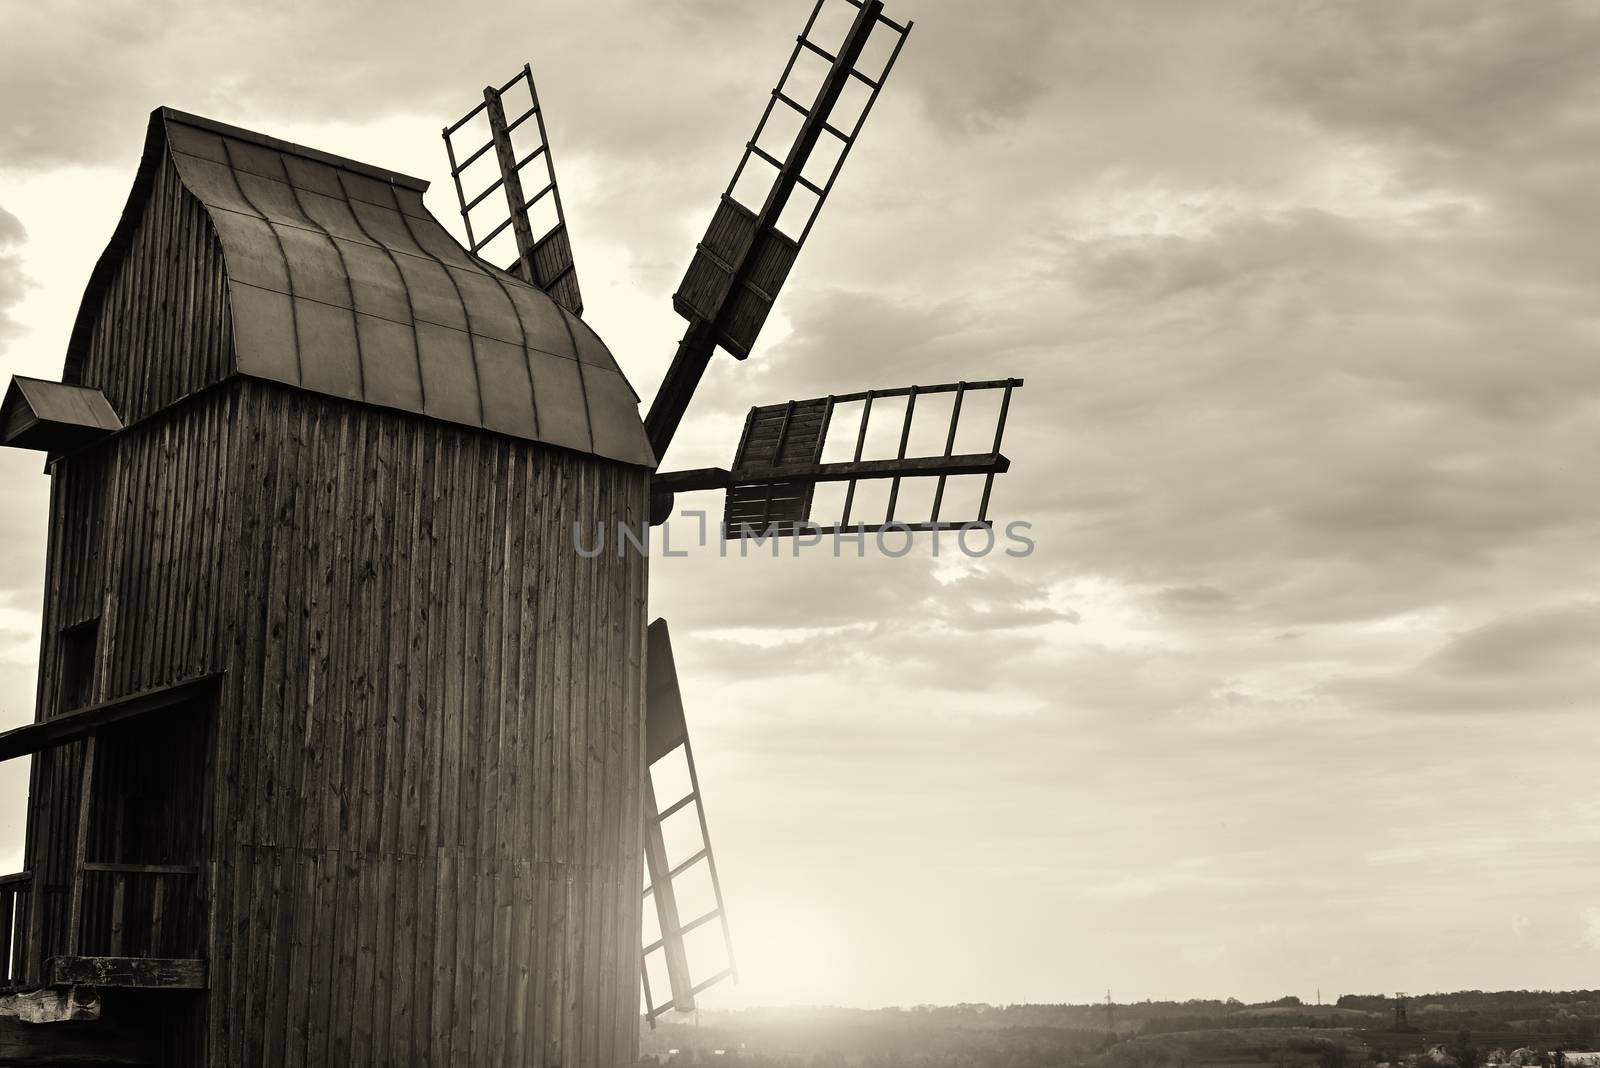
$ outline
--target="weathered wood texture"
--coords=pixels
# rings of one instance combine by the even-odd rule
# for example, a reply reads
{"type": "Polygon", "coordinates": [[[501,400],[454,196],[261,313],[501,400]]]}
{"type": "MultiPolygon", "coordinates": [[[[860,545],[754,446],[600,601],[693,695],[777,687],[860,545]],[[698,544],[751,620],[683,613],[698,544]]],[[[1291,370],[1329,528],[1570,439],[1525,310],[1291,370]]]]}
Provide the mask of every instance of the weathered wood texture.
{"type": "MultiPolygon", "coordinates": [[[[53,466],[51,515],[38,694],[39,716],[48,719],[71,711],[70,692],[93,704],[221,670],[225,665],[216,633],[225,589],[220,521],[227,492],[229,400],[214,392],[53,466]],[[95,651],[87,682],[64,679],[63,631],[98,619],[95,651]]],[[[84,740],[42,753],[34,762],[27,850],[34,877],[23,950],[27,981],[40,982],[43,959],[77,952],[67,941],[69,899],[75,864],[84,740]]],[[[166,856],[140,856],[137,842],[120,856],[88,855],[87,860],[167,860],[166,856]]],[[[201,818],[200,783],[190,781],[190,808],[201,818]]]]}
{"type": "MultiPolygon", "coordinates": [[[[40,709],[54,715],[62,688],[56,638],[65,626],[100,617],[91,702],[224,670],[212,714],[199,877],[209,934],[205,1048],[211,1065],[481,1064],[612,1068],[636,1059],[646,560],[636,553],[579,557],[572,527],[645,522],[646,472],[556,448],[235,378],[55,465],[40,709]]],[[[76,817],[80,743],[37,760],[29,832],[35,885],[64,886],[76,817]]],[[[60,955],[66,898],[47,891],[42,956],[60,955]]],[[[183,862],[170,848],[159,856],[87,857],[151,865],[183,862]]]]}
{"type": "Polygon", "coordinates": [[[86,986],[44,989],[0,995],[0,1018],[11,1018],[23,1023],[34,1024],[92,1021],[100,1018],[100,1003],[97,991],[86,986]]]}
{"type": "Polygon", "coordinates": [[[153,1066],[162,1063],[159,1046],[143,1026],[135,1024],[118,1026],[102,1021],[62,1023],[39,1025],[0,1016],[0,1063],[12,1068],[59,1068],[63,1066],[153,1066]]]}
{"type": "MultiPolygon", "coordinates": [[[[64,1065],[160,1066],[170,1068],[204,1064],[196,1022],[200,1019],[198,995],[180,991],[152,991],[109,989],[97,993],[98,1019],[36,1025],[0,1015],[0,1063],[10,1068],[59,1068],[64,1065]]],[[[69,991],[68,998],[96,997],[96,991],[81,987],[69,991]]]]}
{"type": "Polygon", "coordinates": [[[138,181],[153,183],[136,228],[123,238],[129,243],[101,298],[100,310],[87,339],[79,381],[100,388],[124,423],[131,423],[172,402],[222,378],[228,371],[231,336],[222,250],[202,204],[184,188],[169,155],[148,162],[138,181]]]}
{"type": "Polygon", "coordinates": [[[205,990],[208,980],[206,961],[194,959],[171,959],[142,957],[74,956],[51,958],[46,965],[47,980],[54,986],[82,986],[87,989],[114,987],[132,987],[149,990],[158,989],[205,990]]]}
{"type": "Polygon", "coordinates": [[[114,235],[93,271],[68,343],[64,382],[100,388],[126,423],[235,374],[249,376],[644,466],[656,464],[637,414],[638,398],[611,353],[593,329],[543,292],[468,255],[425,207],[422,195],[428,183],[166,108],[154,111],[136,181],[114,235]]]}

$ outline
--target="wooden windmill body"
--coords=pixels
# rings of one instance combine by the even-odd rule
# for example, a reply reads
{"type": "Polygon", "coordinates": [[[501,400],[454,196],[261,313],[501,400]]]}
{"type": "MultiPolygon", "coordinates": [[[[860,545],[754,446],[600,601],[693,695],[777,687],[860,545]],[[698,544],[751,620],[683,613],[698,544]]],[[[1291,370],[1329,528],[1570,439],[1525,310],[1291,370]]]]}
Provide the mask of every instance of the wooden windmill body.
{"type": "Polygon", "coordinates": [[[8,736],[9,752],[35,751],[26,880],[8,884],[18,922],[8,978],[21,989],[104,979],[103,1010],[118,1018],[122,983],[165,993],[162,1039],[174,1064],[626,1063],[635,1042],[645,559],[572,552],[572,524],[642,523],[652,460],[632,393],[600,339],[542,292],[468,257],[422,207],[421,183],[174,112],[159,111],[125,217],[89,288],[61,384],[21,383],[37,394],[94,390],[121,417],[122,429],[54,459],[39,723],[8,736]]]}
{"type": "Polygon", "coordinates": [[[674,302],[690,324],[648,415],[583,312],[542,116],[527,69],[445,133],[469,239],[462,249],[422,204],[423,181],[165,108],[155,112],[132,194],[80,308],[61,383],[15,378],[0,410],[0,441],[46,453],[52,501],[36,723],[0,736],[0,759],[32,756],[25,870],[0,881],[0,1062],[230,1065],[509,1065],[611,1068],[635,1061],[641,1009],[650,1022],[736,972],[665,623],[647,627],[645,554],[579,551],[574,530],[642,530],[668,513],[675,493],[723,490],[727,535],[812,530],[815,486],[846,482],[845,527],[857,481],[892,479],[888,524],[901,479],[938,479],[932,518],[903,525],[938,530],[946,478],[983,477],[983,526],[1014,379],[892,389],[753,408],[731,468],[656,473],[714,349],[745,358],[908,33],[873,0],[855,0],[849,32],[829,50],[813,40],[819,0],[739,165],[774,169],[761,204],[741,204],[730,182],[674,302]],[[955,394],[943,455],[906,453],[918,391],[955,394]],[[1003,390],[992,450],[954,452],[963,396],[1003,390]],[[897,456],[862,454],[875,399],[905,403],[897,456]],[[844,406],[865,401],[852,457],[824,463],[824,445],[844,406]],[[697,864],[710,870],[715,907],[680,915],[674,885],[697,864]],[[690,793],[657,798],[650,765],[682,747],[690,793]],[[782,157],[760,146],[774,107],[799,111],[801,131],[782,157]],[[785,91],[796,62],[815,54],[827,69],[809,105],[785,91]],[[694,932],[719,931],[726,958],[697,974],[685,942],[694,932]],[[661,825],[692,812],[700,848],[673,856],[661,825]],[[842,142],[830,174],[809,177],[806,167],[820,137],[842,142]],[[848,128],[833,107],[853,80],[871,93],[848,128]],[[875,30],[893,43],[872,76],[857,67],[875,30]],[[488,123],[488,140],[458,154],[453,138],[474,117],[488,123]],[[814,198],[791,235],[779,220],[798,194],[814,198]],[[533,105],[509,115],[502,98],[522,79],[533,105]],[[498,176],[481,191],[462,182],[480,160],[498,176]],[[474,209],[501,202],[499,224],[474,227],[474,209]],[[547,197],[556,223],[535,229],[529,211],[547,197]],[[489,247],[501,235],[516,246],[507,268],[489,247]],[[539,158],[549,181],[524,183],[524,168],[539,158]],[[539,131],[531,152],[516,145],[517,129],[539,131]],[[652,991],[650,961],[666,966],[652,991]]]}

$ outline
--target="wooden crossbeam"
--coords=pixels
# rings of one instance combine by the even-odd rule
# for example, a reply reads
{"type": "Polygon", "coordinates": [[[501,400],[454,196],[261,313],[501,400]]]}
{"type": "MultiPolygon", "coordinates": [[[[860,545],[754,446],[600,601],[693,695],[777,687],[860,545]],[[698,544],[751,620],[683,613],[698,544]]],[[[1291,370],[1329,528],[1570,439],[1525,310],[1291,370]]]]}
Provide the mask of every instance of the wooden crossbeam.
{"type": "Polygon", "coordinates": [[[0,733],[0,762],[80,740],[114,723],[185,704],[209,695],[222,677],[220,672],[173,685],[149,690],[0,733]]]}
{"type": "Polygon", "coordinates": [[[145,958],[101,956],[59,956],[48,959],[45,968],[45,984],[52,986],[74,986],[191,990],[205,990],[209,984],[208,961],[200,959],[145,958]]]}
{"type": "MultiPolygon", "coordinates": [[[[516,273],[531,284],[535,282],[533,260],[534,240],[525,206],[518,167],[499,90],[486,86],[484,95],[493,144],[501,172],[501,185],[505,192],[509,213],[508,222],[512,227],[519,256],[516,273]]],[[[492,234],[484,239],[485,244],[496,235],[492,234]]]]}
{"type": "Polygon", "coordinates": [[[726,468],[700,468],[674,472],[659,472],[652,477],[652,489],[674,492],[686,492],[727,488],[731,483],[731,472],[726,468]]]}
{"type": "Polygon", "coordinates": [[[895,478],[1007,473],[1010,466],[1009,458],[998,452],[944,456],[858,460],[729,470],[716,467],[665,473],[655,476],[654,485],[678,492],[723,489],[736,485],[750,485],[780,482],[827,482],[895,478]]]}
{"type": "Polygon", "coordinates": [[[969,474],[1005,473],[1010,467],[1009,457],[996,453],[929,457],[917,457],[807,464],[733,471],[729,477],[732,485],[780,482],[823,482],[933,476],[951,476],[969,474]]]}

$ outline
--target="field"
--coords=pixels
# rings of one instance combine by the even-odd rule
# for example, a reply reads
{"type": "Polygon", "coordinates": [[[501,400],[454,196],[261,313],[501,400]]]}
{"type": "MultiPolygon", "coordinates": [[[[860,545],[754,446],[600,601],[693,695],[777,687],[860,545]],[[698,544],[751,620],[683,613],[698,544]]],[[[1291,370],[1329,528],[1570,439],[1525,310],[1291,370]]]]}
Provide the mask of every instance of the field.
{"type": "Polygon", "coordinates": [[[1123,1004],[967,1005],[860,1010],[835,1008],[769,1009],[704,1014],[699,1020],[666,1020],[640,1034],[644,1066],[742,1065],[746,1068],[1374,1068],[1381,1063],[1404,1063],[1441,1046],[1449,1055],[1440,1063],[1423,1058],[1422,1068],[1481,1068],[1491,1050],[1587,1050],[1600,1032],[1600,998],[1593,992],[1467,992],[1413,998],[1409,1008],[1409,1030],[1393,1030],[1393,1002],[1380,995],[1344,997],[1336,1005],[1305,1005],[1290,997],[1262,1004],[1209,1000],[1123,1004]]]}

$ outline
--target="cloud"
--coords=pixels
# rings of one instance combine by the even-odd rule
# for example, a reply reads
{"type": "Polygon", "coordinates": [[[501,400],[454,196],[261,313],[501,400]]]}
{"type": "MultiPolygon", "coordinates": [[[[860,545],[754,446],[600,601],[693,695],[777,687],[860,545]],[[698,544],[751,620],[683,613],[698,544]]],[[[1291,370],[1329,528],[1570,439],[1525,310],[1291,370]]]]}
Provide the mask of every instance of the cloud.
{"type": "MultiPolygon", "coordinates": [[[[1577,982],[1593,968],[1572,947],[1573,870],[1595,827],[1576,792],[1524,790],[1527,781],[1583,780],[1596,737],[1595,605],[1600,508],[1584,458],[1600,454],[1600,252],[1585,227],[1597,161],[1596,14],[1580,4],[1200,5],[1022,0],[976,15],[951,0],[919,0],[889,14],[919,23],[750,360],[715,359],[668,465],[727,464],[749,405],[865,388],[1021,375],[990,514],[1032,522],[1037,551],[1026,559],[908,556],[654,559],[650,610],[669,618],[728,885],[807,880],[863,938],[862,998],[884,1001],[1092,995],[1079,974],[1147,991],[1152,967],[1187,993],[1229,993],[1294,981],[1283,960],[1325,958],[1355,986],[1400,968],[1438,986],[1577,982]],[[1015,958],[976,968],[976,956],[885,934],[885,917],[926,931],[979,900],[993,921],[980,935],[1015,958]],[[1565,743],[1527,752],[1531,716],[1565,743]],[[1182,889],[1198,889],[1192,911],[1148,907],[1182,889]],[[1403,894],[1366,865],[1407,864],[1403,894]],[[1223,955],[1190,967],[1196,929],[1223,955]],[[1527,826],[1566,827],[1562,841],[1528,842],[1527,826]],[[1458,931],[1507,941],[1454,951],[1458,931]],[[962,857],[930,881],[927,856],[962,857]],[[1512,958],[1548,970],[1509,974],[1512,958]]],[[[55,4],[29,12],[0,47],[0,92],[15,101],[0,147],[19,185],[105,171],[104,201],[121,203],[150,107],[168,103],[434,178],[441,216],[451,205],[435,131],[476,102],[479,86],[533,61],[556,150],[590,316],[647,398],[682,327],[668,301],[809,5],[605,1],[555,12],[491,5],[456,14],[446,35],[433,6],[55,4]]],[[[49,326],[18,295],[27,274],[69,315],[82,280],[22,241],[60,206],[8,196],[0,222],[0,333],[49,326]]],[[[37,611],[43,520],[20,512],[0,525],[6,554],[7,708],[29,705],[26,627],[37,611]]],[[[17,456],[6,484],[39,479],[36,458],[17,456]]]]}
{"type": "MultiPolygon", "coordinates": [[[[431,113],[435,130],[480,101],[483,84],[508,78],[529,59],[562,107],[558,121],[568,150],[650,153],[671,143],[690,153],[720,128],[719,109],[705,107],[679,75],[687,62],[701,63],[706,74],[743,86],[753,67],[769,71],[750,88],[775,77],[781,61],[759,52],[682,49],[704,32],[704,19],[682,4],[641,8],[614,0],[588,5],[585,18],[535,15],[515,6],[489,4],[453,13],[448,33],[439,33],[437,7],[415,0],[387,3],[364,0],[336,7],[244,1],[220,7],[165,0],[153,3],[66,1],[21,11],[0,51],[0,92],[18,105],[0,128],[0,150],[14,168],[89,162],[103,157],[109,144],[138,147],[145,112],[167,104],[239,123],[253,116],[290,115],[295,123],[376,122],[397,114],[431,113]],[[532,55],[527,36],[505,31],[532,18],[539,24],[532,55]],[[604,93],[562,92],[598,81],[607,83],[604,93]],[[595,76],[597,56],[616,60],[602,79],[595,76]]],[[[744,4],[698,5],[716,11],[715,28],[725,33],[773,38],[783,12],[757,14],[744,4]]],[[[739,120],[753,124],[755,115],[747,107],[739,120]]]]}
{"type": "Polygon", "coordinates": [[[1600,81],[1588,59],[1600,41],[1600,17],[1584,3],[1560,2],[1518,12],[1494,4],[1429,1],[1381,8],[1314,7],[1286,21],[1285,48],[1274,52],[1263,65],[1264,82],[1326,122],[1369,136],[1379,136],[1405,147],[1504,158],[1512,154],[1530,154],[1546,163],[1557,161],[1550,148],[1564,149],[1600,118],[1591,89],[1600,81]]]}
{"type": "Polygon", "coordinates": [[[1505,616],[1457,634],[1412,669],[1383,675],[1352,675],[1329,681],[1327,692],[1387,710],[1431,712],[1470,712],[1501,715],[1549,711],[1592,711],[1600,697],[1600,603],[1587,601],[1531,612],[1505,616]]]}
{"type": "Polygon", "coordinates": [[[20,251],[26,240],[26,233],[22,223],[15,215],[0,207],[0,342],[21,332],[23,327],[14,317],[13,310],[29,285],[20,251]]]}
{"type": "Polygon", "coordinates": [[[1038,0],[1024,0],[991,9],[984,18],[972,19],[959,4],[944,2],[918,14],[923,27],[914,37],[915,47],[900,77],[918,94],[930,120],[960,140],[1013,124],[1041,102],[1060,82],[1049,75],[1053,66],[1069,71],[1076,65],[1065,61],[1073,52],[1081,56],[1052,4],[1038,0]],[[949,32],[959,22],[962,32],[949,32]]]}
{"type": "Polygon", "coordinates": [[[1429,666],[1443,673],[1492,676],[1507,673],[1536,673],[1559,672],[1600,665],[1600,602],[1583,602],[1573,605],[1498,619],[1458,635],[1429,661],[1429,666]]]}
{"type": "Polygon", "coordinates": [[[1079,623],[1081,616],[1049,595],[987,563],[943,581],[925,561],[908,561],[887,581],[863,591],[859,579],[871,562],[827,559],[810,564],[803,560],[766,560],[758,571],[783,587],[735,598],[751,606],[750,613],[731,612],[712,604],[706,612],[678,613],[673,627],[699,631],[687,657],[694,666],[724,678],[750,680],[848,675],[861,684],[881,684],[908,693],[944,694],[1003,689],[1030,694],[1029,680],[1049,657],[1052,628],[1079,623]],[[786,567],[809,568],[814,580],[794,587],[786,567]],[[1005,677],[1015,670],[1015,683],[1005,677]]]}
{"type": "Polygon", "coordinates": [[[1225,870],[1216,857],[1185,857],[1172,860],[1155,860],[1145,870],[1106,882],[1084,886],[1080,891],[1085,897],[1122,901],[1145,898],[1163,897],[1175,894],[1233,896],[1245,891],[1257,891],[1271,887],[1278,892],[1304,892],[1316,883],[1309,875],[1286,872],[1265,879],[1259,874],[1225,870]]]}
{"type": "Polygon", "coordinates": [[[1600,907],[1588,907],[1581,911],[1579,919],[1581,924],[1580,940],[1584,946],[1590,949],[1600,950],[1600,907]]]}
{"type": "Polygon", "coordinates": [[[1233,603],[1234,599],[1227,591],[1205,585],[1166,587],[1158,591],[1156,598],[1163,607],[1175,612],[1214,612],[1228,609],[1233,603]]]}

